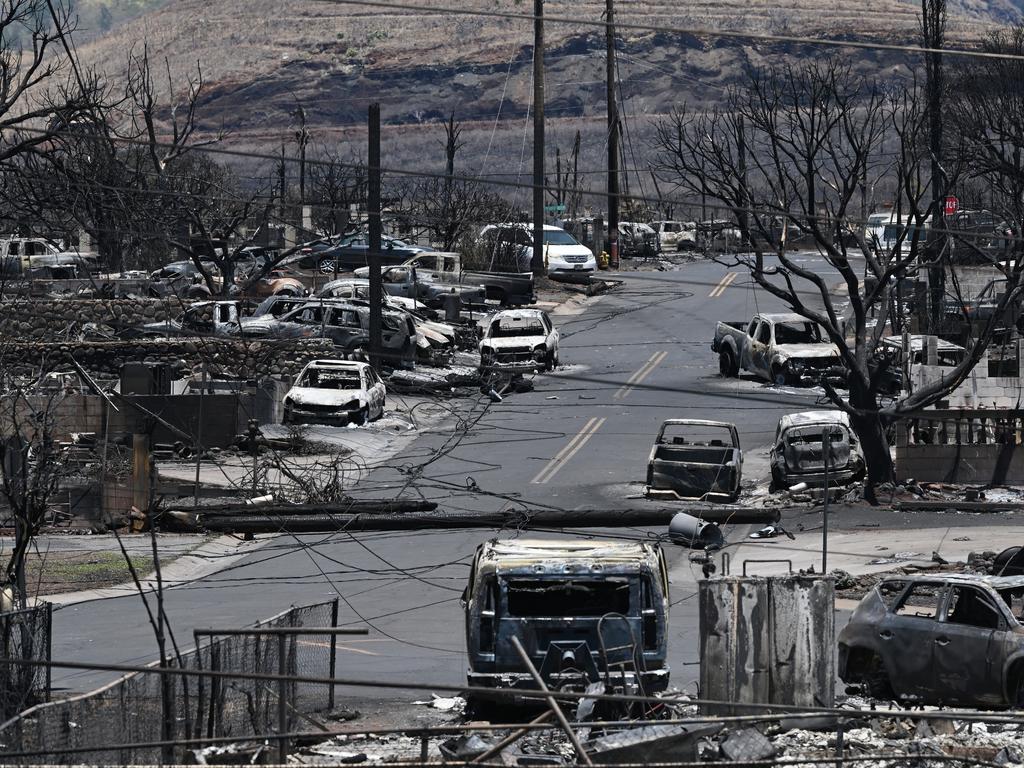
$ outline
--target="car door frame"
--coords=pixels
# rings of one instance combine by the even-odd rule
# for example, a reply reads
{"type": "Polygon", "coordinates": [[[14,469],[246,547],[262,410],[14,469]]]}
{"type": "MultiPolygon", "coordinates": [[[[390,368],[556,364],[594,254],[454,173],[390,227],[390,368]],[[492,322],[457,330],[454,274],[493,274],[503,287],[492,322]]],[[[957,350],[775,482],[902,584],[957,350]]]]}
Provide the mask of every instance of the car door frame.
{"type": "Polygon", "coordinates": [[[766,318],[758,318],[757,325],[752,336],[748,334],[749,362],[749,368],[750,372],[770,379],[770,353],[773,330],[772,325],[766,318]],[[766,328],[768,340],[764,342],[759,340],[762,328],[766,328]]]}
{"type": "Polygon", "coordinates": [[[941,580],[911,581],[889,608],[877,628],[879,654],[885,666],[893,692],[900,698],[921,698],[927,696],[934,688],[933,639],[938,630],[939,617],[944,609],[948,587],[947,583],[941,580]],[[942,591],[937,598],[934,614],[930,617],[902,614],[898,613],[916,589],[922,586],[933,586],[942,591]],[[908,663],[916,663],[916,668],[907,670],[908,663]],[[926,649],[928,653],[921,653],[920,649],[926,649]]]}
{"type": "Polygon", "coordinates": [[[941,703],[957,703],[969,705],[1000,705],[1004,703],[1005,635],[1012,625],[1008,620],[1003,602],[979,585],[951,582],[947,586],[940,611],[934,642],[932,661],[935,676],[934,687],[937,693],[946,694],[941,703]],[[949,612],[955,590],[971,591],[997,617],[997,627],[989,629],[970,623],[949,621],[949,612]]]}

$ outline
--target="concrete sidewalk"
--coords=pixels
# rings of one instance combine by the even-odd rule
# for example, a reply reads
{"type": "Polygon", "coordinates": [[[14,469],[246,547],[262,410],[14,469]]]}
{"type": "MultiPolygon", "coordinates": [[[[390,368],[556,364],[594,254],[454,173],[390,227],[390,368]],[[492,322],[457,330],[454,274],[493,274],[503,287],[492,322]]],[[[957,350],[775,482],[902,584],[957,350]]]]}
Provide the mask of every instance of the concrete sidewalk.
{"type": "MultiPolygon", "coordinates": [[[[160,569],[164,588],[168,589],[193,582],[213,574],[239,561],[274,537],[262,536],[258,540],[246,541],[227,535],[206,541],[196,546],[196,540],[209,539],[201,536],[187,537],[158,534],[158,550],[164,555],[177,554],[176,558],[160,569]],[[180,549],[185,538],[192,539],[187,551],[180,549]]],[[[60,607],[91,601],[137,594],[139,589],[132,581],[121,585],[45,596],[41,599],[60,607]]],[[[60,537],[70,539],[80,546],[85,543],[93,546],[93,551],[120,551],[115,536],[99,536],[79,537],[60,537]]],[[[149,534],[136,535],[121,535],[126,549],[130,554],[147,555],[152,552],[149,534]]],[[[142,577],[142,587],[147,592],[153,592],[157,586],[156,572],[142,577]]]]}

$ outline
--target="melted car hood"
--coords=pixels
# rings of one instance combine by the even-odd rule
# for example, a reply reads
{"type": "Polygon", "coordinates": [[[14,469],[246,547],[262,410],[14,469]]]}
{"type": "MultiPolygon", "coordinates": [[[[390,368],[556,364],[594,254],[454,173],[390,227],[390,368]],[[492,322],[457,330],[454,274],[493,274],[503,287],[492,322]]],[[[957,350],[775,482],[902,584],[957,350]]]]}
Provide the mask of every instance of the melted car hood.
{"type": "Polygon", "coordinates": [[[835,345],[829,344],[781,344],[774,347],[775,351],[785,357],[790,358],[830,358],[839,356],[839,350],[835,345]]]}
{"type": "Polygon", "coordinates": [[[495,349],[503,349],[527,347],[534,348],[541,345],[545,345],[547,337],[539,335],[535,336],[520,336],[510,337],[488,338],[483,339],[481,343],[481,347],[489,347],[495,349]]]}
{"type": "Polygon", "coordinates": [[[317,388],[295,387],[288,392],[287,397],[297,404],[322,405],[332,405],[343,406],[352,401],[365,399],[361,390],[333,390],[317,388]]]}

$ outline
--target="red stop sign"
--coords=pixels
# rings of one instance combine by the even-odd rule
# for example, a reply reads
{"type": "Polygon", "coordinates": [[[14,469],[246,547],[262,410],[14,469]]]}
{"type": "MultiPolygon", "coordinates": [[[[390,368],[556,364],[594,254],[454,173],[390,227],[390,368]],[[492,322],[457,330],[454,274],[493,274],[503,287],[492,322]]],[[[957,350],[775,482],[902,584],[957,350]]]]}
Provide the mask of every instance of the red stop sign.
{"type": "Polygon", "coordinates": [[[957,197],[950,195],[945,198],[944,203],[944,213],[946,216],[950,216],[956,213],[959,209],[960,205],[957,197]]]}

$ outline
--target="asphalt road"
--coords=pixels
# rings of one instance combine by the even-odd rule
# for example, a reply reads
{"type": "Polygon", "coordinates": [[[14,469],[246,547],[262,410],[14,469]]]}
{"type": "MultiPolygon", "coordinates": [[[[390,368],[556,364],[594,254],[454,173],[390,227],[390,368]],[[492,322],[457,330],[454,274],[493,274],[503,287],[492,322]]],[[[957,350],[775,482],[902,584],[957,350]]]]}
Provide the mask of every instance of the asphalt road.
{"type": "MultiPolygon", "coordinates": [[[[494,510],[506,508],[627,509],[652,503],[641,498],[648,451],[661,421],[673,417],[712,418],[736,422],[747,457],[747,477],[767,474],[764,452],[781,414],[814,406],[816,395],[809,391],[773,388],[751,379],[721,380],[710,345],[715,321],[748,319],[752,313],[785,309],[776,299],[753,287],[747,274],[712,263],[693,263],[672,272],[623,272],[623,288],[592,301],[581,314],[557,314],[564,368],[536,380],[535,390],[492,403],[484,396],[458,408],[459,428],[424,434],[397,459],[368,475],[365,494],[425,497],[453,510],[494,510]]],[[[191,645],[193,627],[242,626],[290,606],[341,596],[341,622],[370,625],[370,636],[342,642],[337,674],[367,680],[461,684],[466,669],[460,596],[475,547],[495,531],[277,536],[250,557],[213,576],[167,593],[167,610],[181,646],[191,645]]],[[[63,608],[54,615],[54,658],[113,663],[137,663],[153,659],[156,647],[138,597],[123,597],[63,608]]],[[[670,548],[672,599],[670,650],[674,686],[692,689],[697,676],[696,570],[684,550],[670,548]]],[[[82,691],[111,675],[55,670],[54,685],[82,691]]],[[[626,528],[613,531],[575,531],[568,534],[644,536],[662,531],[626,528]]],[[[726,531],[733,540],[746,537],[745,527],[726,531]]]]}

